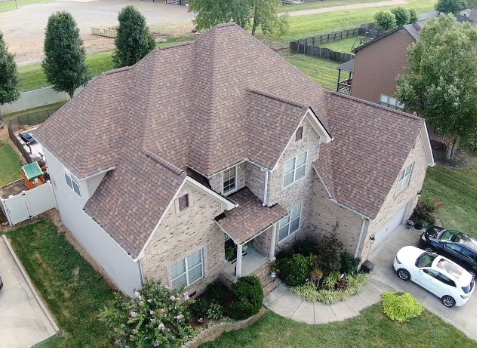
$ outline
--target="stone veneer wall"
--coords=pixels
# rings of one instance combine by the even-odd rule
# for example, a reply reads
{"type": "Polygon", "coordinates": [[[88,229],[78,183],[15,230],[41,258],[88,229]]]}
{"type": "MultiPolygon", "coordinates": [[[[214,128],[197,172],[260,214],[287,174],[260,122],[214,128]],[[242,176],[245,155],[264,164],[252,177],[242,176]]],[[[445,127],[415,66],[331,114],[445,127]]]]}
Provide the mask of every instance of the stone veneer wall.
{"type": "Polygon", "coordinates": [[[249,162],[246,162],[245,169],[245,177],[246,185],[255,196],[256,196],[263,202],[264,195],[265,179],[265,171],[263,171],[257,166],[249,162]]]}
{"type": "Polygon", "coordinates": [[[360,216],[353,212],[336,204],[328,199],[328,194],[322,182],[316,174],[313,191],[312,213],[310,219],[311,230],[310,237],[316,241],[321,237],[330,235],[335,231],[338,238],[344,245],[347,251],[354,255],[361,230],[363,220],[360,216]]]}
{"type": "Polygon", "coordinates": [[[372,244],[370,237],[379,231],[380,228],[399,211],[402,207],[411,202],[411,207],[406,218],[410,215],[417,202],[418,198],[417,194],[422,188],[428,166],[428,162],[425,154],[424,145],[424,141],[419,133],[414,147],[411,151],[403,166],[378,215],[374,221],[370,222],[366,236],[364,236],[361,251],[361,257],[364,261],[369,255],[372,244]],[[399,193],[396,192],[398,184],[402,171],[414,162],[413,171],[409,186],[399,193]]]}
{"type": "Polygon", "coordinates": [[[279,161],[275,170],[271,172],[269,180],[269,206],[278,203],[285,209],[289,210],[297,204],[302,203],[302,213],[301,226],[299,231],[295,232],[295,239],[291,236],[279,243],[277,234],[277,243],[280,248],[284,248],[290,243],[297,238],[303,237],[311,229],[310,220],[312,203],[313,185],[315,178],[312,162],[318,159],[319,153],[319,136],[308,121],[304,120],[302,123],[303,129],[303,137],[300,141],[295,141],[295,134],[292,135],[292,139],[279,161]],[[285,188],[283,188],[283,183],[284,163],[288,160],[306,151],[308,151],[307,163],[305,176],[301,179],[285,188]]]}
{"type": "Polygon", "coordinates": [[[268,258],[271,243],[271,239],[273,227],[272,226],[253,239],[253,248],[257,251],[263,256],[268,258]]]}
{"type": "MultiPolygon", "coordinates": [[[[246,186],[246,162],[243,162],[237,165],[237,174],[238,178],[237,183],[237,190],[238,190],[246,186]]],[[[209,183],[212,189],[216,192],[220,194],[222,194],[223,185],[222,178],[222,172],[221,172],[209,178],[209,183]]]]}
{"type": "Polygon", "coordinates": [[[188,292],[200,292],[211,282],[216,278],[223,269],[225,264],[224,243],[224,235],[214,221],[215,217],[222,213],[221,203],[191,185],[185,184],[178,197],[188,192],[189,196],[190,206],[182,211],[178,211],[178,203],[173,204],[166,213],[165,217],[146,249],[142,263],[144,277],[161,280],[165,284],[173,285],[170,275],[170,266],[202,248],[204,249],[204,278],[187,288],[188,292]]]}

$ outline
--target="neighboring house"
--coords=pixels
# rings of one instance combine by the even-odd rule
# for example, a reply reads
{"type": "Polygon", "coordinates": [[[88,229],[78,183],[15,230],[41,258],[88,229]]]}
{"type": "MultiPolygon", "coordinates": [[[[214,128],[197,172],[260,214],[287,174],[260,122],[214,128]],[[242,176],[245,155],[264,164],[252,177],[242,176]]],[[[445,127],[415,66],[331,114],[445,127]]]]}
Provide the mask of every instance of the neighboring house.
{"type": "Polygon", "coordinates": [[[469,22],[474,25],[475,24],[477,23],[477,9],[467,9],[462,11],[458,14],[457,19],[460,22],[469,22]]]}
{"type": "Polygon", "coordinates": [[[419,33],[426,21],[421,21],[414,24],[410,24],[396,29],[381,37],[359,47],[354,50],[355,57],[352,61],[345,63],[338,67],[340,74],[337,92],[343,92],[357,98],[363,99],[395,109],[403,110],[405,105],[394,97],[397,86],[396,80],[398,76],[404,74],[404,67],[407,63],[407,48],[419,38],[419,33]],[[347,79],[341,80],[341,70],[349,71],[349,74],[344,75],[347,79]]]}
{"type": "Polygon", "coordinates": [[[276,251],[301,237],[320,238],[334,231],[350,252],[363,259],[409,216],[421,190],[427,167],[434,164],[424,119],[347,96],[325,91],[274,52],[236,25],[228,24],[216,27],[194,42],[156,50],[134,66],[118,69],[101,75],[51,117],[33,134],[43,147],[62,220],[76,238],[124,292],[130,294],[148,279],[157,279],[176,288],[184,284],[189,292],[198,292],[215,279],[231,280],[249,274],[258,275],[266,285],[269,261],[274,259],[276,251]],[[229,239],[235,243],[238,257],[234,263],[225,262],[224,242],[229,239]]]}

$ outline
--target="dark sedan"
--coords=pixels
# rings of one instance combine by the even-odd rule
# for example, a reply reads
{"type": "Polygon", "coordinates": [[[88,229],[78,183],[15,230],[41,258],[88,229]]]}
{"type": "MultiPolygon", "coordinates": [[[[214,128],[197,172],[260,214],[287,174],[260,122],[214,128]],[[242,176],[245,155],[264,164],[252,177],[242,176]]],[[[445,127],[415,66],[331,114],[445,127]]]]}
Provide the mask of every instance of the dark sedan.
{"type": "Polygon", "coordinates": [[[477,274],[477,240],[474,238],[464,233],[454,230],[450,230],[435,226],[430,227],[421,235],[419,243],[421,248],[429,252],[436,252],[445,256],[462,266],[475,277],[477,274]]]}
{"type": "Polygon", "coordinates": [[[32,144],[36,143],[36,140],[32,137],[30,133],[20,133],[19,135],[22,140],[27,144],[32,144]]]}

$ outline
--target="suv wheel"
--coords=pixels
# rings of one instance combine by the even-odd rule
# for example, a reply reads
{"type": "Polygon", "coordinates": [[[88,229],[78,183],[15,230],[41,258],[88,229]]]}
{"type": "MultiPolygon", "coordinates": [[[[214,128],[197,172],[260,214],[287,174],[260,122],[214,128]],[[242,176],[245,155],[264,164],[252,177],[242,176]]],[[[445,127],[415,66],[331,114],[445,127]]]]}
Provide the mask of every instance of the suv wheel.
{"type": "Polygon", "coordinates": [[[442,304],[447,307],[449,308],[453,307],[456,303],[455,299],[450,296],[446,295],[447,296],[442,297],[442,304]]]}
{"type": "Polygon", "coordinates": [[[407,270],[403,269],[398,269],[397,272],[398,277],[402,280],[407,281],[411,279],[410,274],[407,270]]]}

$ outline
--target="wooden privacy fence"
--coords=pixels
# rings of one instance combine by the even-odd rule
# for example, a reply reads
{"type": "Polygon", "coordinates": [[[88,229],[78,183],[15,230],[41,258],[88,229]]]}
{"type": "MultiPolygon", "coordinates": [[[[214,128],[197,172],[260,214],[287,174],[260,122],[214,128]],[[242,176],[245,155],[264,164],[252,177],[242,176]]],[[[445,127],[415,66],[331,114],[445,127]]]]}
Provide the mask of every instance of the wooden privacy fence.
{"type": "Polygon", "coordinates": [[[290,42],[290,50],[295,53],[298,53],[318,58],[322,58],[334,61],[334,62],[343,63],[354,59],[354,55],[349,53],[337,52],[327,48],[321,48],[316,46],[308,45],[301,45],[295,42],[290,42]]]}

